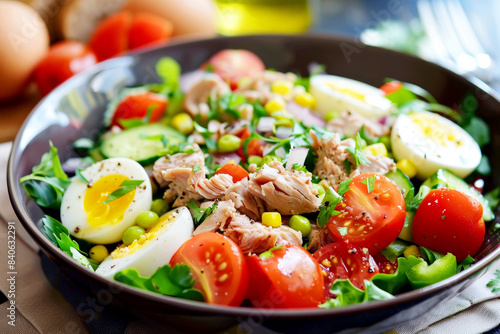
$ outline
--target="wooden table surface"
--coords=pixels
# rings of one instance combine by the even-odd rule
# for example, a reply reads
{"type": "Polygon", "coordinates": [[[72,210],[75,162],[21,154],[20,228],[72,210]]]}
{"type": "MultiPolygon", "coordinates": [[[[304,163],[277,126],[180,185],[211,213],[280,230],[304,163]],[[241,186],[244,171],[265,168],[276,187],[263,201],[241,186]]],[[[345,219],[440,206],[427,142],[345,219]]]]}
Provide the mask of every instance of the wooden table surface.
{"type": "Polygon", "coordinates": [[[0,143],[11,141],[15,138],[22,124],[28,115],[41,98],[40,94],[37,91],[36,87],[30,86],[23,95],[13,100],[6,102],[0,102],[0,143]]]}

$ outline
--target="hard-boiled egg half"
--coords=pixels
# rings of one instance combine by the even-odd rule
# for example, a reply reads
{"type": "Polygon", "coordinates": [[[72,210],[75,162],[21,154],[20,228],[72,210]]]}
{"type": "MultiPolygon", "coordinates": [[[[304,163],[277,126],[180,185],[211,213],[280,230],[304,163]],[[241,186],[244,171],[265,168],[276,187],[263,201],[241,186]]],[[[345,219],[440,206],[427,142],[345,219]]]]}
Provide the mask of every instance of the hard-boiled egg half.
{"type": "Polygon", "coordinates": [[[108,244],[121,241],[123,232],[129,227],[134,225],[136,217],[143,211],[150,210],[152,202],[152,187],[148,174],[141,165],[132,159],[124,158],[111,158],[93,164],[80,173],[88,183],[77,177],[72,180],[63,197],[61,207],[61,221],[68,229],[73,236],[96,244],[108,244]],[[142,181],[139,185],[133,186],[123,181],[142,181]],[[115,196],[110,195],[119,189],[115,196]]]}
{"type": "Polygon", "coordinates": [[[481,152],[477,143],[468,133],[455,123],[435,113],[424,111],[420,111],[407,114],[399,115],[392,129],[391,142],[394,155],[397,161],[404,159],[410,160],[417,169],[417,178],[424,180],[441,168],[448,169],[458,176],[463,178],[470,174],[479,164],[481,159],[481,152]]]}
{"type": "Polygon", "coordinates": [[[105,277],[113,278],[116,273],[122,270],[130,268],[135,268],[142,276],[150,276],[160,267],[169,263],[170,259],[180,246],[192,236],[194,226],[192,218],[188,208],[184,207],[179,207],[161,216],[157,223],[149,229],[146,232],[141,238],[128,245],[122,244],[111,253],[97,268],[96,273],[105,277]]]}
{"type": "Polygon", "coordinates": [[[379,118],[389,114],[393,110],[393,105],[391,101],[384,97],[384,93],[379,89],[369,85],[352,79],[331,75],[313,75],[310,80],[310,92],[314,97],[316,101],[316,110],[325,115],[330,112],[334,111],[341,112],[339,111],[351,110],[357,112],[366,117],[371,118],[379,118]]]}

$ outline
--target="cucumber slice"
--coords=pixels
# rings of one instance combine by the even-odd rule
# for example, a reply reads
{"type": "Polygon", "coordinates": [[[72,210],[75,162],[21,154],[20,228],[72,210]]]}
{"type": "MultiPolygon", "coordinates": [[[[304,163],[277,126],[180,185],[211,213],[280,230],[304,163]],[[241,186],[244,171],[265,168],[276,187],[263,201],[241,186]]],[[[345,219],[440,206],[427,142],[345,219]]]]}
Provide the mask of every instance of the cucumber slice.
{"type": "Polygon", "coordinates": [[[384,175],[388,178],[394,182],[398,187],[402,193],[406,203],[409,203],[414,197],[414,187],[407,175],[402,172],[401,170],[397,169],[395,172],[391,171],[384,175]]]}
{"type": "Polygon", "coordinates": [[[182,143],[187,139],[181,133],[167,126],[157,123],[152,124],[148,124],[124,130],[105,139],[101,145],[100,149],[102,154],[107,158],[122,157],[130,158],[137,161],[143,165],[147,165],[152,163],[160,156],[166,153],[174,146],[182,143]]]}
{"type": "Polygon", "coordinates": [[[482,217],[484,221],[490,221],[494,218],[494,214],[489,205],[489,202],[483,197],[481,193],[474,188],[470,186],[462,179],[451,172],[445,169],[439,169],[436,173],[427,179],[423,184],[431,188],[439,184],[443,184],[448,188],[457,190],[462,192],[475,198],[482,204],[483,208],[483,215],[482,217]]]}

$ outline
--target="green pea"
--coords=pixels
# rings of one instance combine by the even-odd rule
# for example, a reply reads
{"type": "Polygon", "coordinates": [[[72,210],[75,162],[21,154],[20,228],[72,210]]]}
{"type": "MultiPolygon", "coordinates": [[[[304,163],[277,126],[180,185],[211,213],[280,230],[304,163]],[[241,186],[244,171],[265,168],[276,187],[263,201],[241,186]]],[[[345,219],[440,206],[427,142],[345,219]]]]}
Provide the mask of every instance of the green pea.
{"type": "Polygon", "coordinates": [[[338,117],[341,114],[337,111],[332,111],[328,112],[325,116],[325,121],[328,122],[331,120],[332,120],[338,117]]]}
{"type": "Polygon", "coordinates": [[[253,155],[248,157],[248,164],[256,164],[257,166],[261,166],[263,159],[262,157],[253,155]]]}
{"type": "Polygon", "coordinates": [[[289,222],[289,226],[293,229],[302,233],[302,236],[305,237],[309,235],[311,231],[311,226],[310,222],[306,217],[299,215],[294,215],[290,218],[289,222]]]}
{"type": "Polygon", "coordinates": [[[262,165],[267,164],[267,165],[273,161],[278,161],[282,162],[282,158],[274,155],[266,155],[264,158],[263,156],[262,165]]]}
{"type": "Polygon", "coordinates": [[[123,234],[122,239],[123,243],[127,245],[133,244],[132,243],[136,240],[137,240],[143,235],[145,235],[145,231],[142,227],[136,226],[132,226],[128,228],[127,228],[123,234]]]}
{"type": "Polygon", "coordinates": [[[317,184],[312,184],[314,188],[318,191],[318,193],[317,197],[318,197],[320,201],[322,201],[325,195],[325,190],[321,185],[317,184]]]}
{"type": "Polygon", "coordinates": [[[240,147],[241,143],[241,139],[238,137],[234,135],[230,134],[226,134],[219,138],[218,143],[218,151],[224,153],[234,152],[235,151],[240,147]]]}
{"type": "Polygon", "coordinates": [[[168,212],[169,208],[169,204],[163,199],[157,199],[153,201],[151,207],[151,211],[155,212],[158,216],[161,216],[167,212],[168,212]]]}
{"type": "Polygon", "coordinates": [[[151,227],[159,220],[159,216],[156,212],[152,211],[144,211],[139,214],[136,219],[136,222],[138,226],[144,228],[142,229],[147,229],[151,227]]]}

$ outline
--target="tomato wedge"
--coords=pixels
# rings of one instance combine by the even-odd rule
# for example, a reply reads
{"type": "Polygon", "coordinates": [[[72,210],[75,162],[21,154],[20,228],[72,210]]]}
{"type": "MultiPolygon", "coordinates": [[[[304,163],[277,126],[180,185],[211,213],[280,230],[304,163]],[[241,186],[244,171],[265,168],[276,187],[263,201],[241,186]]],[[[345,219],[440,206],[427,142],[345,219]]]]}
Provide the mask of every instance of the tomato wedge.
{"type": "Polygon", "coordinates": [[[327,226],[335,241],[345,242],[360,248],[366,247],[370,252],[374,254],[387,247],[396,239],[403,227],[406,215],[405,204],[403,195],[394,182],[382,175],[374,173],[363,173],[353,178],[349,185],[349,189],[344,195],[344,200],[337,205],[335,209],[341,213],[332,216],[327,226]]]}
{"type": "Polygon", "coordinates": [[[354,286],[364,290],[364,284],[363,280],[368,280],[374,275],[379,272],[379,268],[372,256],[367,252],[342,242],[334,242],[324,246],[314,253],[314,258],[316,258],[323,269],[328,274],[325,278],[325,284],[328,292],[331,286],[336,279],[349,279],[354,286]]]}
{"type": "Polygon", "coordinates": [[[254,307],[271,309],[274,308],[305,308],[316,307],[325,300],[323,277],[321,269],[317,261],[305,249],[298,245],[292,244],[272,249],[260,255],[251,255],[247,259],[250,272],[251,286],[249,290],[250,299],[254,307]]]}
{"type": "Polygon", "coordinates": [[[111,120],[111,126],[115,125],[123,128],[119,121],[133,118],[142,119],[147,115],[149,109],[151,108],[151,115],[149,121],[150,123],[157,122],[160,120],[167,106],[167,101],[166,97],[161,95],[147,92],[144,93],[128,95],[118,104],[111,120]]]}
{"type": "Polygon", "coordinates": [[[379,253],[377,253],[373,255],[373,257],[379,268],[379,272],[381,273],[388,274],[393,274],[396,272],[398,265],[397,259],[394,261],[390,261],[383,255],[379,253]]]}
{"type": "Polygon", "coordinates": [[[194,236],[183,244],[171,259],[170,264],[174,265],[179,263],[183,263],[190,267],[193,276],[196,280],[194,288],[201,290],[205,297],[206,302],[214,304],[236,306],[240,305],[244,299],[246,295],[248,284],[248,270],[245,258],[238,246],[230,239],[218,233],[210,232],[205,232],[194,236]]]}
{"type": "Polygon", "coordinates": [[[235,183],[247,177],[248,177],[249,174],[244,168],[237,164],[231,163],[227,163],[216,172],[215,174],[227,174],[231,176],[233,180],[234,184],[235,183]]]}

